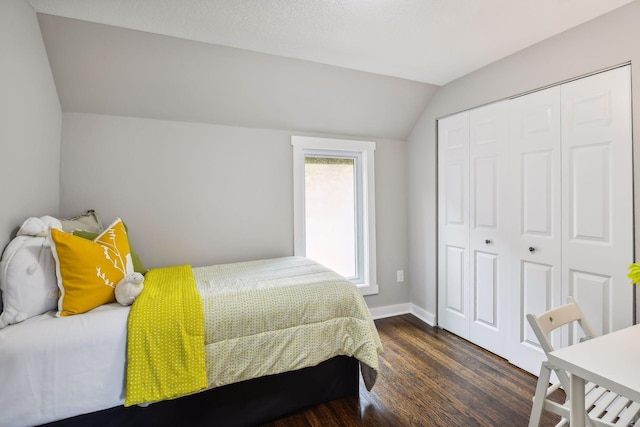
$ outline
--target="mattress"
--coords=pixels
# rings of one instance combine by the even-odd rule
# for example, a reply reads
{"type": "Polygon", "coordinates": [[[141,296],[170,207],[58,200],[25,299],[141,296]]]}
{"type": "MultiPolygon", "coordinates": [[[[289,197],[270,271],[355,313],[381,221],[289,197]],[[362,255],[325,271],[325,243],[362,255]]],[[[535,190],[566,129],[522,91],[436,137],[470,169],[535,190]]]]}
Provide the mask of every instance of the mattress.
{"type": "MultiPolygon", "coordinates": [[[[194,268],[194,273],[205,311],[205,349],[207,360],[207,375],[210,388],[258,377],[313,366],[336,355],[354,356],[360,360],[365,381],[369,387],[374,383],[381,345],[375,327],[358,289],[340,276],[305,258],[289,257],[276,259],[194,268]]],[[[33,425],[122,405],[125,397],[125,380],[127,325],[130,307],[108,304],[83,314],[57,319],[52,311],[0,330],[0,427],[33,425]]]]}
{"type": "Polygon", "coordinates": [[[0,330],[0,426],[29,426],[121,405],[124,401],[124,389],[127,321],[130,308],[115,303],[101,306],[85,314],[56,319],[54,310],[0,330]]]}

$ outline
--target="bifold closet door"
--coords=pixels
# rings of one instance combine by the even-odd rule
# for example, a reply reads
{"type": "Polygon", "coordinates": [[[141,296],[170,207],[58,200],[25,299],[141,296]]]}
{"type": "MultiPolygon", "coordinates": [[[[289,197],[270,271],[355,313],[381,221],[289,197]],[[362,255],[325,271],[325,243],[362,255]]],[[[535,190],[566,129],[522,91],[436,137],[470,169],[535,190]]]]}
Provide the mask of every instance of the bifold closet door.
{"type": "MultiPolygon", "coordinates": [[[[526,313],[541,313],[562,304],[561,257],[562,230],[561,225],[561,154],[560,87],[556,86],[511,100],[509,105],[510,127],[511,201],[510,208],[513,218],[511,237],[511,263],[510,315],[511,321],[509,355],[510,362],[537,375],[544,355],[533,332],[526,321],[526,313]]],[[[555,345],[560,346],[559,336],[553,335],[552,340],[555,345]]]]}
{"type": "MultiPolygon", "coordinates": [[[[564,294],[574,296],[597,333],[604,334],[631,325],[633,317],[633,287],[627,277],[628,266],[633,260],[633,198],[630,66],[625,66],[562,85],[563,232],[562,253],[564,294]]],[[[575,342],[576,337],[570,337],[568,343],[575,342]]]]}
{"type": "Polygon", "coordinates": [[[469,337],[469,229],[469,112],[464,112],[438,121],[438,169],[439,173],[438,186],[439,199],[438,210],[438,321],[440,326],[466,339],[469,337]]]}
{"type": "MultiPolygon", "coordinates": [[[[630,69],[626,66],[584,78],[512,100],[510,106],[510,140],[513,180],[515,225],[513,236],[511,273],[513,281],[512,296],[512,328],[508,352],[510,362],[537,375],[544,355],[525,318],[527,313],[540,313],[565,303],[568,295],[576,298],[587,318],[597,332],[603,334],[631,325],[633,314],[633,288],[626,277],[628,266],[633,260],[633,209],[630,69]]],[[[575,343],[580,337],[565,334],[552,336],[555,345],[562,346],[575,343]]]]}
{"type": "Polygon", "coordinates": [[[470,181],[469,188],[470,211],[469,232],[469,289],[470,309],[469,340],[478,345],[501,356],[506,356],[508,337],[507,333],[508,319],[509,254],[508,227],[509,216],[507,206],[509,186],[508,155],[508,101],[502,101],[478,108],[470,111],[469,122],[470,129],[469,160],[470,181]]]}
{"type": "MultiPolygon", "coordinates": [[[[537,375],[544,355],[525,317],[529,312],[538,314],[565,303],[567,296],[575,296],[596,332],[606,333],[631,325],[633,316],[633,288],[626,276],[629,264],[633,261],[633,212],[630,66],[624,66],[567,83],[438,120],[438,324],[444,328],[506,358],[516,365],[537,375]]],[[[566,335],[551,336],[555,346],[574,343],[579,337],[566,335]]]]}
{"type": "Polygon", "coordinates": [[[507,347],[508,303],[507,299],[508,285],[508,252],[506,203],[508,187],[507,152],[508,124],[507,101],[489,105],[443,119],[438,122],[439,148],[439,308],[438,322],[440,326],[497,354],[505,356],[507,347]]]}

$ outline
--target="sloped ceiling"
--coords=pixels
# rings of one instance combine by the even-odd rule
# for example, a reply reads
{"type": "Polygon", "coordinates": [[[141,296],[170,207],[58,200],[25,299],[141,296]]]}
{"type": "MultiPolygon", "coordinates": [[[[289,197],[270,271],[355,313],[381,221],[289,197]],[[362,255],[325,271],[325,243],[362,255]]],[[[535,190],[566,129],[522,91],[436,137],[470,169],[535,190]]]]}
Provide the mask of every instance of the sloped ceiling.
{"type": "Polygon", "coordinates": [[[429,84],[300,60],[265,54],[55,16],[39,15],[40,25],[63,111],[102,114],[239,126],[397,139],[406,139],[436,88],[429,84]]]}
{"type": "Polygon", "coordinates": [[[522,49],[633,1],[627,0],[295,0],[28,0],[38,12],[67,17],[182,38],[398,77],[438,85],[442,85],[522,49]]]}
{"type": "Polygon", "coordinates": [[[28,0],[38,12],[63,111],[85,112],[340,134],[405,139],[438,86],[521,49],[623,5],[632,0],[467,0],[444,1],[434,0],[302,1],[222,0],[28,0]]]}

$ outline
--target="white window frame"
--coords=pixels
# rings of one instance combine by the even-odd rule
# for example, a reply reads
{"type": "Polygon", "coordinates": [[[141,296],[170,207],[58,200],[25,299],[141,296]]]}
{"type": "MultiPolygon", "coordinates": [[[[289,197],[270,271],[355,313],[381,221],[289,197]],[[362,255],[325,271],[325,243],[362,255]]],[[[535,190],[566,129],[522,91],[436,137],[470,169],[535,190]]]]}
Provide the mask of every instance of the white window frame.
{"type": "Polygon", "coordinates": [[[375,202],[375,175],[374,162],[375,142],[299,136],[292,136],[291,143],[293,147],[294,226],[294,255],[299,256],[306,256],[305,197],[305,155],[357,157],[358,163],[356,170],[356,192],[361,192],[360,203],[357,209],[359,235],[357,241],[359,242],[356,257],[360,266],[359,278],[354,281],[363,295],[378,294],[378,288],[376,272],[375,202]]]}

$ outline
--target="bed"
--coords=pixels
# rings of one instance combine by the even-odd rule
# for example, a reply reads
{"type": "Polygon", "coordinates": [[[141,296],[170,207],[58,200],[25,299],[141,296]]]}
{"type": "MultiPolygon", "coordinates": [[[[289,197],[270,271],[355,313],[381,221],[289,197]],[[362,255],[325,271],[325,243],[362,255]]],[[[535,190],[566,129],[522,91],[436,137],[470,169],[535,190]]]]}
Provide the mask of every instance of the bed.
{"type": "MultiPolygon", "coordinates": [[[[202,303],[205,322],[206,390],[169,400],[123,406],[127,397],[127,358],[130,315],[141,298],[130,308],[116,303],[102,304],[81,314],[57,318],[55,309],[0,328],[0,403],[0,426],[38,425],[53,422],[57,425],[166,425],[185,420],[185,414],[192,414],[188,424],[197,425],[215,421],[217,425],[255,425],[307,406],[358,393],[359,369],[368,388],[374,385],[381,345],[371,317],[357,288],[337,274],[306,258],[286,257],[274,259],[191,268],[202,303]]],[[[42,252],[32,251],[44,271],[53,267],[43,264],[42,252]]]]}

